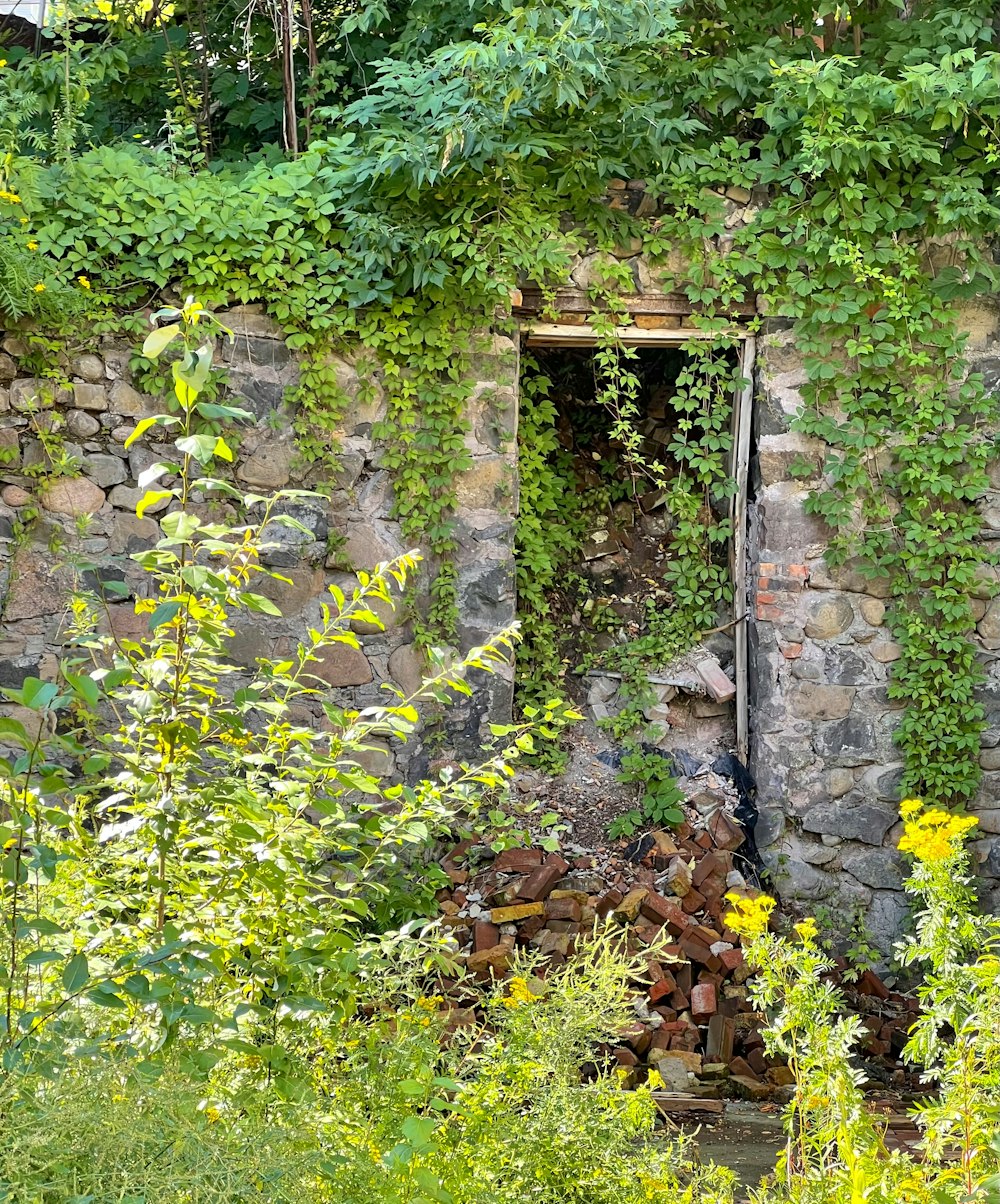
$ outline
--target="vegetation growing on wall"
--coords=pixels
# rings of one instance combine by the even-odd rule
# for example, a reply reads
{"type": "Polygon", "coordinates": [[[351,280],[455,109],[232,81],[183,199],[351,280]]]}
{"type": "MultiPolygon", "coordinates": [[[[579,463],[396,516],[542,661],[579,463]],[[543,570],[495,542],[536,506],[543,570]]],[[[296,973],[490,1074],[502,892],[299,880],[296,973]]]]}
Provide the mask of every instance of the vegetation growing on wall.
{"type": "MultiPolygon", "coordinates": [[[[169,283],[217,301],[262,301],[307,351],[354,332],[401,367],[392,391],[395,463],[421,491],[403,519],[447,565],[456,458],[440,454],[459,425],[460,364],[473,326],[491,322],[520,275],[558,281],[574,246],[639,236],[653,255],[672,245],[696,251],[688,295],[716,313],[756,292],[796,325],[812,379],[802,428],[822,435],[836,448],[815,509],[845,533],[840,551],[893,581],[893,625],[904,652],[890,689],[907,703],[900,734],[910,787],[945,800],[970,799],[977,789],[978,712],[968,604],[977,552],[969,500],[982,489],[988,444],[979,434],[987,406],[975,381],[963,382],[953,302],[992,285],[993,269],[980,244],[997,225],[994,201],[1000,85],[989,6],[978,2],[819,13],[809,5],[680,8],[670,0],[644,0],[625,11],[599,0],[524,8],[362,4],[335,15],[310,5],[280,5],[300,34],[254,10],[242,23],[228,5],[145,7],[111,1],[95,10],[61,15],[38,60],[12,47],[1,78],[10,99],[1,130],[7,187],[16,187],[28,222],[3,237],[37,241],[53,290],[86,278],[102,300],[135,307],[169,283]],[[643,178],[666,212],[652,231],[598,201],[612,176],[643,178]],[[706,189],[736,185],[767,188],[751,228],[734,237],[706,189]],[[704,255],[708,235],[722,239],[720,254],[704,255]]],[[[439,580],[435,619],[446,631],[455,606],[446,569],[439,580]]]]}

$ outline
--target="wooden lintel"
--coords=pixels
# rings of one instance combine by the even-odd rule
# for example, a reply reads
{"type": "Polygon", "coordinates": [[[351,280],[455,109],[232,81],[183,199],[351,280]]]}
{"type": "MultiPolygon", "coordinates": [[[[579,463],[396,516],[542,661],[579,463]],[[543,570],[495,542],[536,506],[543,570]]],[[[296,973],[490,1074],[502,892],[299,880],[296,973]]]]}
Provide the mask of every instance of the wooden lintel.
{"type": "MultiPolygon", "coordinates": [[[[565,288],[556,290],[554,296],[548,298],[539,290],[527,289],[521,290],[521,302],[513,309],[516,316],[535,314],[546,309],[569,314],[592,313],[596,303],[582,290],[565,288]]],[[[693,304],[683,293],[644,293],[621,297],[621,303],[629,314],[689,316],[700,311],[700,307],[693,304]]],[[[734,316],[750,316],[756,313],[756,307],[751,301],[732,305],[731,311],[734,316]]]]}
{"type": "MultiPolygon", "coordinates": [[[[621,326],[614,329],[614,337],[626,346],[642,346],[659,345],[680,346],[690,341],[728,337],[735,341],[741,341],[747,338],[747,332],[735,327],[722,332],[701,330],[690,327],[679,327],[663,329],[646,329],[635,326],[621,326]]],[[[589,324],[577,325],[552,324],[530,322],[523,324],[522,331],[529,346],[594,346],[606,336],[606,332],[599,332],[589,324]]]]}

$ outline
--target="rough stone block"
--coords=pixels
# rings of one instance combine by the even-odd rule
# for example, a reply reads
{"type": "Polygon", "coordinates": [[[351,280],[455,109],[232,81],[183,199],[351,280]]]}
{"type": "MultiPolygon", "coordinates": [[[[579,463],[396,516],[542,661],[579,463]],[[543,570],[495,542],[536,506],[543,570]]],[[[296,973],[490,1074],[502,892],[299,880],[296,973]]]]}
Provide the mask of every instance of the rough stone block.
{"type": "Polygon", "coordinates": [[[345,643],[336,643],[317,652],[317,663],[309,666],[309,673],[333,687],[341,687],[363,685],[373,680],[372,668],[364,652],[345,643]]]}
{"type": "Polygon", "coordinates": [[[876,846],[881,846],[886,834],[897,820],[896,810],[846,798],[810,808],[802,818],[802,825],[805,831],[833,835],[844,839],[857,840],[876,846]]]}
{"type": "Polygon", "coordinates": [[[108,406],[107,390],[103,385],[88,383],[76,383],[72,385],[73,404],[79,410],[101,412],[107,410],[108,406]]]}
{"type": "Polygon", "coordinates": [[[842,719],[848,715],[851,709],[856,691],[853,687],[834,685],[823,685],[811,682],[802,682],[793,691],[790,701],[790,708],[793,714],[800,718],[825,721],[842,719]]]}
{"type": "Polygon", "coordinates": [[[41,495],[41,506],[49,512],[74,517],[95,513],[101,509],[106,499],[104,491],[87,478],[55,478],[47,481],[41,495]]]}

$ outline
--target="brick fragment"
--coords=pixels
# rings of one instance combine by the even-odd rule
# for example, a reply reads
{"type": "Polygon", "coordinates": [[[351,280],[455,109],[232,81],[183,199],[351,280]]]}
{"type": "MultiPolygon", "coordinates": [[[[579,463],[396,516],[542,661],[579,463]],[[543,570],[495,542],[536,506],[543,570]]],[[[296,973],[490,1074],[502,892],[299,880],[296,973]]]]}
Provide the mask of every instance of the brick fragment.
{"type": "Polygon", "coordinates": [[[705,1047],[705,1059],[714,1063],[724,1063],[728,1065],[732,1059],[735,1040],[735,1023],[731,1017],[717,1013],[709,1019],[705,1047]]]}
{"type": "Polygon", "coordinates": [[[533,916],[541,916],[544,912],[544,902],[527,902],[510,906],[491,909],[490,918],[493,924],[501,924],[514,922],[533,916]]]}
{"type": "Polygon", "coordinates": [[[692,1018],[696,1024],[706,1024],[714,1015],[717,1009],[717,1001],[716,988],[711,982],[700,982],[694,986],[691,995],[691,1010],[692,1018]]]}
{"type": "Polygon", "coordinates": [[[500,943],[500,933],[498,927],[490,922],[478,921],[473,926],[473,948],[477,953],[494,947],[500,943]]]}
{"type": "Polygon", "coordinates": [[[575,899],[571,898],[555,899],[549,898],[545,905],[545,915],[548,920],[566,920],[576,922],[581,921],[581,904],[575,899]]]}
{"type": "Polygon", "coordinates": [[[644,917],[658,923],[662,923],[671,935],[678,936],[693,926],[694,922],[676,903],[655,892],[647,892],[640,903],[641,912],[644,917]]]}
{"type": "Polygon", "coordinates": [[[533,849],[507,849],[498,854],[493,864],[494,870],[501,872],[529,873],[542,864],[543,854],[541,850],[533,849]]]}
{"type": "Polygon", "coordinates": [[[720,702],[728,701],[735,697],[736,689],[735,685],[725,673],[716,659],[711,657],[704,659],[697,664],[696,671],[713,701],[720,702]]]}
{"type": "Polygon", "coordinates": [[[757,1076],[747,1061],[742,1056],[737,1056],[732,1059],[729,1064],[730,1074],[733,1076],[750,1078],[753,1082],[757,1080],[757,1076]]]}
{"type": "MultiPolygon", "coordinates": [[[[544,864],[531,872],[519,885],[517,892],[518,897],[529,901],[536,902],[547,897],[555,885],[564,875],[566,870],[557,865],[544,864]]],[[[566,866],[566,862],[562,862],[562,866],[566,866]]]]}

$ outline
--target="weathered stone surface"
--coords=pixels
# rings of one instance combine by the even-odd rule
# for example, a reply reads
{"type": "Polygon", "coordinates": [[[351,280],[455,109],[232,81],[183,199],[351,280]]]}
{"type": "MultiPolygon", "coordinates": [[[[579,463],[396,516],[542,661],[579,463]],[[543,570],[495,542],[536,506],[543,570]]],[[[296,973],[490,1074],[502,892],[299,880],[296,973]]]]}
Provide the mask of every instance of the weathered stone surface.
{"type": "Polygon", "coordinates": [[[804,625],[805,634],[811,639],[828,640],[848,630],[855,618],[854,609],[849,599],[843,596],[835,597],[821,596],[810,601],[808,608],[808,617],[804,625]]]}
{"type": "Polygon", "coordinates": [[[877,627],[883,624],[886,611],[885,603],[878,598],[862,598],[859,604],[859,609],[862,616],[869,625],[877,627]]]}
{"type": "Polygon", "coordinates": [[[906,865],[901,855],[896,849],[873,848],[845,857],[842,862],[843,868],[854,877],[868,887],[885,890],[901,890],[905,878],[909,876],[906,865]]]}
{"type": "Polygon", "coordinates": [[[128,479],[128,470],[122,460],[116,456],[98,453],[87,456],[84,462],[84,470],[88,478],[103,489],[107,489],[128,479]]]}
{"type": "Polygon", "coordinates": [[[73,572],[67,566],[54,563],[54,558],[43,549],[26,546],[17,550],[11,566],[9,591],[4,612],[4,621],[8,622],[58,614],[66,607],[73,584],[73,572]]]}
{"type": "MultiPolygon", "coordinates": [[[[107,498],[114,507],[133,512],[139,503],[145,495],[145,491],[122,484],[113,487],[107,498]]],[[[171,503],[171,499],[167,497],[147,506],[145,514],[158,514],[165,510],[171,503]]]]}
{"type": "Polygon", "coordinates": [[[979,757],[979,765],[985,770],[1000,770],[1000,747],[984,748],[979,757]]]}
{"type": "Polygon", "coordinates": [[[291,451],[287,443],[274,441],[263,444],[238,467],[237,472],[238,479],[258,489],[280,489],[288,483],[291,460],[291,451]]]}
{"type": "Polygon", "coordinates": [[[825,650],[823,658],[823,676],[819,679],[843,686],[862,686],[872,681],[872,671],[870,663],[855,646],[832,645],[825,650]]]}
{"type": "Polygon", "coordinates": [[[879,663],[889,663],[899,659],[903,653],[902,646],[894,641],[879,641],[869,646],[870,655],[879,663]]]}
{"type": "Polygon", "coordinates": [[[868,844],[880,846],[886,834],[897,819],[896,811],[864,802],[855,802],[844,799],[811,807],[802,818],[802,826],[806,831],[832,835],[845,839],[858,840],[868,844]]]}
{"type": "Polygon", "coordinates": [[[336,687],[363,685],[373,680],[373,671],[367,658],[361,650],[342,643],[337,643],[326,648],[317,654],[317,663],[309,667],[309,672],[331,686],[336,687]]]}
{"type": "Polygon", "coordinates": [[[73,358],[71,365],[72,374],[89,383],[96,383],[105,379],[105,366],[102,360],[97,355],[86,353],[73,358]]]}
{"type": "Polygon", "coordinates": [[[52,513],[62,514],[74,517],[96,513],[105,503],[105,492],[87,478],[56,478],[46,483],[41,496],[41,503],[44,509],[52,513]]]}
{"type": "Polygon", "coordinates": [[[977,630],[986,647],[991,649],[1000,648],[1000,595],[988,603],[985,614],[977,625],[977,630]]]}
{"type": "Polygon", "coordinates": [[[458,507],[462,509],[479,509],[498,508],[512,505],[512,476],[510,464],[505,458],[498,456],[483,456],[475,459],[471,467],[457,476],[455,483],[455,494],[458,507]]]}
{"type": "Polygon", "coordinates": [[[156,399],[140,393],[125,381],[117,380],[111,386],[109,395],[110,407],[114,413],[124,417],[136,418],[153,414],[159,412],[160,406],[156,399]]]}
{"type": "Polygon", "coordinates": [[[388,661],[389,672],[394,681],[399,685],[407,696],[417,692],[428,669],[426,658],[416,644],[403,644],[391,654],[388,661]]]}
{"type": "Polygon", "coordinates": [[[396,538],[395,533],[384,525],[372,523],[358,523],[352,522],[348,524],[344,545],[337,556],[354,570],[370,572],[379,564],[393,560],[406,550],[396,538]]]}
{"type": "Polygon", "coordinates": [[[24,489],[15,485],[9,485],[0,490],[0,499],[4,504],[14,508],[19,508],[26,505],[32,501],[32,495],[24,489]]]}
{"type": "Polygon", "coordinates": [[[825,778],[825,787],[831,798],[840,798],[853,788],[855,776],[853,770],[845,768],[835,768],[828,771],[825,778]]]}
{"type": "Polygon", "coordinates": [[[824,445],[819,441],[796,432],[761,436],[758,444],[757,467],[761,484],[767,486],[792,479],[792,468],[807,465],[810,469],[810,476],[818,474],[822,466],[824,455],[824,445]]]}
{"type": "Polygon", "coordinates": [[[875,891],[867,907],[865,914],[866,927],[874,942],[884,955],[890,955],[909,917],[910,910],[905,894],[889,891],[875,891]]]}
{"type": "Polygon", "coordinates": [[[18,413],[29,413],[49,408],[56,404],[65,405],[70,397],[68,391],[57,388],[52,381],[41,378],[23,378],[15,380],[10,386],[9,397],[11,408],[18,413]]]}
{"type": "Polygon", "coordinates": [[[131,554],[151,547],[160,535],[158,524],[152,519],[136,517],[134,513],[119,513],[115,514],[111,531],[110,547],[115,554],[131,554]]]}
{"type": "Polygon", "coordinates": [[[104,386],[90,383],[76,383],[72,385],[73,401],[76,408],[82,410],[100,412],[107,410],[108,406],[107,392],[104,386]]]}
{"type": "Polygon", "coordinates": [[[16,379],[17,375],[17,368],[14,360],[10,355],[0,352],[0,383],[7,384],[16,379]]]}
{"type": "Polygon", "coordinates": [[[831,569],[822,558],[810,562],[809,585],[812,590],[838,590],[854,593],[867,594],[878,599],[888,599],[891,593],[891,581],[887,578],[872,578],[862,571],[859,562],[851,561],[831,569]]]}
{"type": "Polygon", "coordinates": [[[832,875],[793,857],[776,868],[780,884],[779,888],[782,895],[803,900],[817,900],[827,897],[833,893],[836,888],[836,883],[832,875]]]}
{"type": "Polygon", "coordinates": [[[782,481],[761,490],[758,499],[758,507],[763,517],[762,547],[773,552],[798,555],[813,547],[823,547],[829,543],[832,533],[820,517],[808,513],[806,509],[808,490],[792,481],[782,481]]]}
{"type": "Polygon", "coordinates": [[[97,434],[101,428],[99,420],[82,410],[70,410],[66,417],[67,428],[71,434],[78,438],[87,439],[97,434]]]}
{"type": "Polygon", "coordinates": [[[850,711],[856,691],[853,687],[802,682],[793,692],[791,700],[792,713],[801,718],[816,720],[835,720],[845,718],[850,711]]]}

